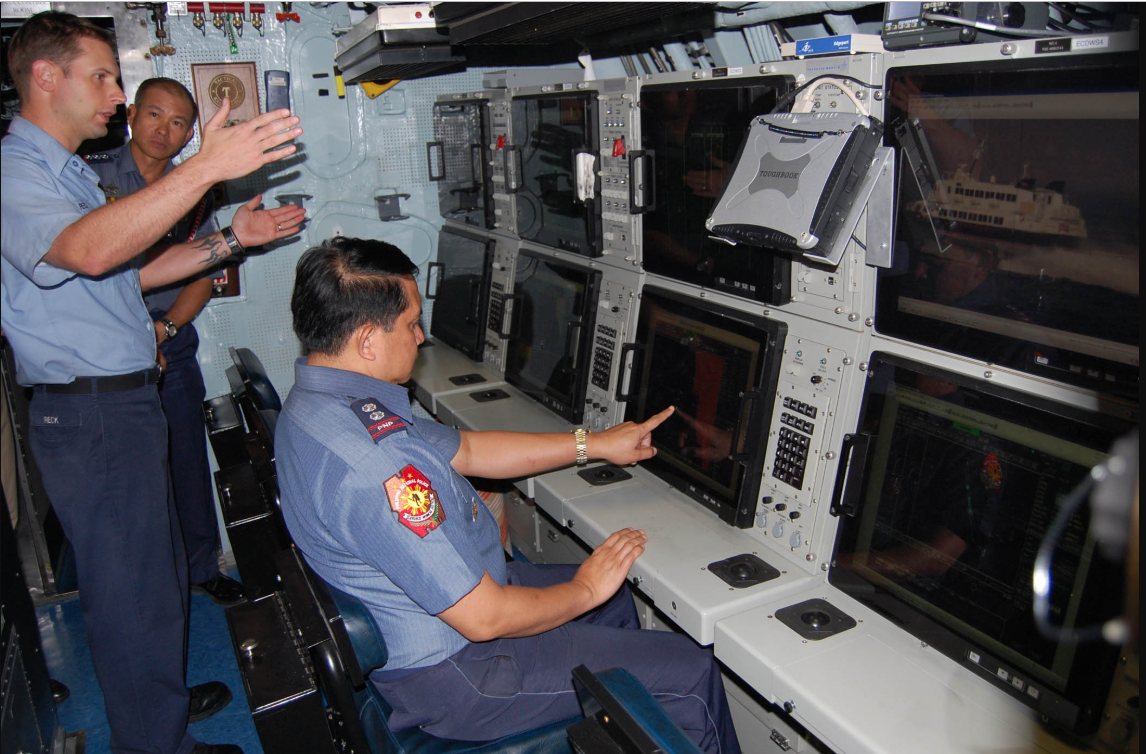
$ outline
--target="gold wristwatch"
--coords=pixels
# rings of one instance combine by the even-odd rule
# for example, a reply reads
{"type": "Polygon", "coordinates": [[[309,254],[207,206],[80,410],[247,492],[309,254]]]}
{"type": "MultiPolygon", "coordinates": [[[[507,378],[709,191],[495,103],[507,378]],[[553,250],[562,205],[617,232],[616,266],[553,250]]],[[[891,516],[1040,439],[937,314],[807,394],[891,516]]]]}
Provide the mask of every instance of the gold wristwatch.
{"type": "Polygon", "coordinates": [[[571,431],[575,438],[577,458],[576,463],[579,467],[586,464],[588,460],[587,451],[586,437],[590,430],[582,428],[577,428],[571,431]]]}

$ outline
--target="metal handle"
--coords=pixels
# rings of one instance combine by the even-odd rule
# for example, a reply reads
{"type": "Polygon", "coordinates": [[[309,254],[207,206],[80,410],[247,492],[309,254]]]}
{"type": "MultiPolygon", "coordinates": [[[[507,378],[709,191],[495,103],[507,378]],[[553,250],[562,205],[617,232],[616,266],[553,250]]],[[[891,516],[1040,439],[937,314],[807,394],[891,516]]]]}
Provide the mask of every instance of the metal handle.
{"type": "Polygon", "coordinates": [[[509,146],[504,149],[505,157],[505,172],[507,192],[511,194],[516,194],[524,182],[523,154],[521,148],[517,146],[509,146]],[[509,154],[514,152],[515,156],[513,163],[513,172],[511,180],[509,161],[509,154]]]}
{"type": "MultiPolygon", "coordinates": [[[[645,346],[639,343],[624,343],[621,348],[618,367],[618,377],[615,398],[618,402],[626,402],[634,399],[637,395],[633,392],[623,392],[622,385],[624,384],[625,370],[625,358],[627,354],[631,352],[635,354],[644,352],[645,346]]],[[[635,379],[633,375],[636,370],[636,359],[635,357],[629,373],[630,378],[629,383],[630,390],[634,387],[635,379]]]]}
{"type": "Polygon", "coordinates": [[[431,141],[426,144],[428,166],[429,180],[433,182],[437,182],[443,180],[446,174],[446,169],[444,151],[444,144],[440,141],[431,141]],[[435,162],[433,155],[435,147],[441,156],[441,174],[435,176],[434,169],[435,162]]]}
{"type": "Polygon", "coordinates": [[[428,264],[425,295],[427,300],[434,300],[440,293],[441,284],[444,273],[444,264],[439,262],[432,262],[428,264]],[[430,290],[430,285],[435,267],[439,269],[439,273],[436,286],[432,294],[430,290]]]}
{"type": "Polygon", "coordinates": [[[747,437],[751,436],[751,428],[753,424],[753,412],[760,397],[759,390],[747,390],[741,396],[736,426],[733,432],[733,443],[729,450],[734,461],[745,461],[749,459],[749,454],[744,451],[744,447],[747,437]]]}
{"type": "Polygon", "coordinates": [[[634,150],[629,153],[629,198],[630,214],[642,214],[656,209],[655,182],[655,150],[634,150]],[[641,173],[638,178],[638,167],[641,173]],[[638,202],[638,187],[640,201],[638,202]]]}
{"type": "Polygon", "coordinates": [[[473,179],[475,190],[484,185],[484,162],[482,154],[482,146],[479,142],[478,144],[471,144],[470,149],[471,175],[473,179]],[[474,167],[476,164],[476,172],[474,167]],[[475,158],[475,151],[476,153],[476,161],[475,158]]]}
{"type": "Polygon", "coordinates": [[[479,320],[481,280],[475,279],[470,281],[470,290],[469,303],[465,320],[468,323],[475,323],[479,320]]]}
{"type": "Polygon", "coordinates": [[[861,493],[861,486],[866,470],[872,435],[866,433],[846,434],[844,437],[832,500],[829,512],[834,516],[847,515],[854,518],[861,493]],[[853,466],[852,461],[856,459],[858,452],[858,463],[853,466]]]}
{"type": "Polygon", "coordinates": [[[501,329],[498,333],[499,337],[503,340],[517,336],[515,325],[519,322],[517,308],[516,306],[510,307],[510,304],[514,302],[520,302],[524,299],[521,293],[507,294],[503,299],[503,303],[501,329]],[[510,327],[506,327],[506,320],[510,321],[510,327]]]}
{"type": "Polygon", "coordinates": [[[570,369],[575,370],[579,351],[580,339],[580,332],[583,328],[583,324],[578,320],[570,320],[567,327],[565,346],[565,357],[570,363],[570,369]]]}

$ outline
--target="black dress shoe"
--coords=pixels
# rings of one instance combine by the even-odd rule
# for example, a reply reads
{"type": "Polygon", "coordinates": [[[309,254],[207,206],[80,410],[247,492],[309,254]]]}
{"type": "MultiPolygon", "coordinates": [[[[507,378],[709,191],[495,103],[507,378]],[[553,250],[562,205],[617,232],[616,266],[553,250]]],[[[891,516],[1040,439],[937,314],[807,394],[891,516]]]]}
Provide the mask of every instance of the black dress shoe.
{"type": "Polygon", "coordinates": [[[49,677],[49,686],[55,703],[58,705],[62,703],[70,697],[70,690],[65,684],[49,677]]]}
{"type": "Polygon", "coordinates": [[[243,750],[238,745],[224,744],[213,744],[196,743],[192,750],[192,754],[243,754],[243,750]]]}
{"type": "Polygon", "coordinates": [[[193,592],[199,592],[206,593],[212,601],[221,606],[228,607],[244,602],[246,598],[242,584],[220,573],[205,582],[198,584],[193,584],[191,588],[193,592]]]}
{"type": "Polygon", "coordinates": [[[189,688],[190,701],[188,723],[195,723],[207,719],[227,706],[232,698],[232,693],[224,683],[216,681],[212,681],[189,688]]]}

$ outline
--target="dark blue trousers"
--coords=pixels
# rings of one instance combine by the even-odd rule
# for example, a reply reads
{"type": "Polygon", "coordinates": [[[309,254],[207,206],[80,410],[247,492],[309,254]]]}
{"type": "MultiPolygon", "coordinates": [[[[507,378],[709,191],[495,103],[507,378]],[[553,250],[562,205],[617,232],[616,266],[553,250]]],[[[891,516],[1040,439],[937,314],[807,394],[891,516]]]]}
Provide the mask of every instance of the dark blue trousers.
{"type": "MultiPolygon", "coordinates": [[[[740,750],[726,702],[721,676],[710,650],[700,647],[685,635],[658,631],[641,631],[631,595],[626,585],[607,603],[576,620],[536,636],[474,643],[444,662],[392,681],[384,671],[371,676],[383,697],[395,710],[389,721],[393,730],[417,726],[440,738],[463,740],[490,740],[582,714],[572,681],[572,668],[584,663],[593,673],[616,667],[625,668],[645,685],[670,716],[702,750],[716,754],[739,754],[740,750]]],[[[509,583],[540,588],[572,579],[577,566],[509,564],[509,583]]]]}
{"type": "Polygon", "coordinates": [[[55,395],[36,388],[30,406],[30,444],[52,504],[75,553],[82,609],[94,668],[104,698],[110,728],[111,750],[117,754],[187,754],[196,742],[186,732],[189,699],[185,682],[188,594],[185,552],[169,484],[167,469],[167,429],[157,389],[152,387],[95,395],[55,395]]]}
{"type": "MultiPolygon", "coordinates": [[[[186,548],[190,582],[195,585],[208,581],[219,573],[216,551],[220,541],[208,458],[202,406],[205,396],[205,386],[196,356],[199,340],[195,327],[188,324],[178,330],[177,336],[159,346],[168,362],[158,388],[168,426],[169,448],[169,469],[176,506],[186,548]]],[[[162,317],[164,312],[153,313],[154,318],[162,317]]]]}

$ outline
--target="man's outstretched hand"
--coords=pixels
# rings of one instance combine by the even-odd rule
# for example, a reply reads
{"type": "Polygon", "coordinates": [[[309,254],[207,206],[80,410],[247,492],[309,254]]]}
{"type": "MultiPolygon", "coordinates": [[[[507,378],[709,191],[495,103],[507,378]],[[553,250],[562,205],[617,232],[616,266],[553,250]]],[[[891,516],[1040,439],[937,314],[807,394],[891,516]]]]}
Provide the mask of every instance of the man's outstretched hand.
{"type": "Polygon", "coordinates": [[[224,98],[219,110],[202,128],[199,152],[187,160],[206,172],[210,183],[241,178],[269,163],[293,154],[297,149],[293,144],[279,149],[275,148],[301,135],[304,129],[297,127],[300,118],[291,115],[288,109],[279,109],[261,115],[246,122],[224,128],[232,108],[229,99],[224,98]]]}
{"type": "Polygon", "coordinates": [[[272,209],[258,209],[262,200],[260,193],[237,210],[232,221],[231,227],[240,243],[247,248],[264,244],[293,235],[301,230],[300,225],[305,218],[305,210],[293,205],[287,205],[272,209]]]}
{"type": "Polygon", "coordinates": [[[657,451],[652,445],[651,433],[674,412],[675,408],[671,406],[641,423],[628,421],[602,432],[588,435],[586,448],[590,457],[606,460],[619,465],[629,465],[653,457],[657,451]]]}

